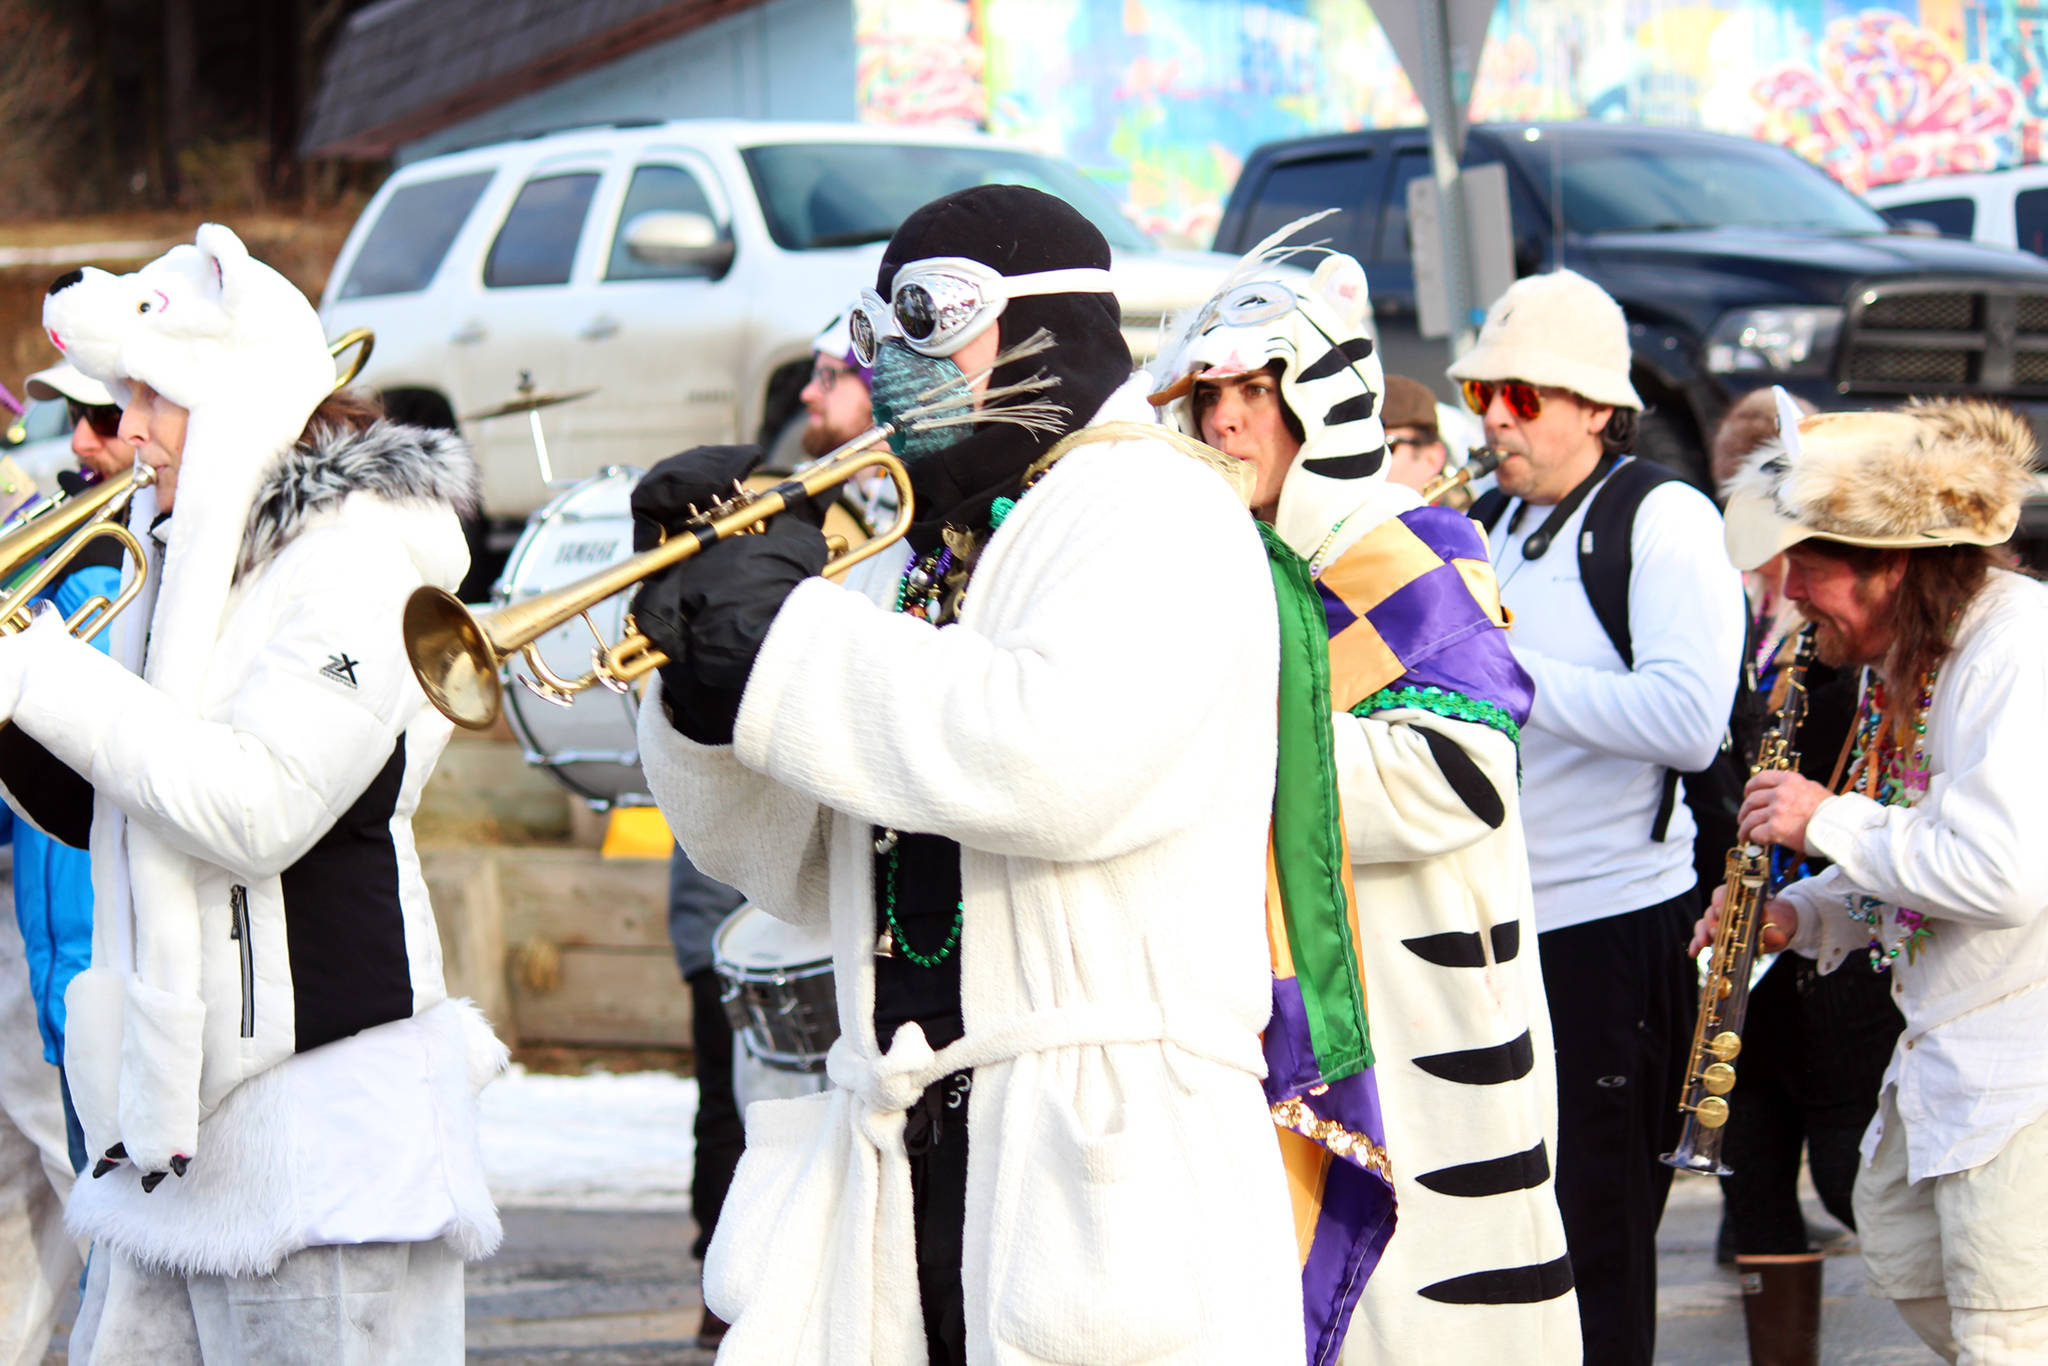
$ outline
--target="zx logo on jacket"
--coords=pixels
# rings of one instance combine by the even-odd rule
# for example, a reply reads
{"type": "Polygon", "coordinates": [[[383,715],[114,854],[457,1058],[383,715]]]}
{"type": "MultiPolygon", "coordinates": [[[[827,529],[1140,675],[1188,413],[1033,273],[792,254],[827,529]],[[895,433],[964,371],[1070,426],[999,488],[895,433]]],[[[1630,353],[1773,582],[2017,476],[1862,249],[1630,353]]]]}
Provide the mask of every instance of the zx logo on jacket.
{"type": "Polygon", "coordinates": [[[344,653],[330,655],[328,663],[321,668],[319,672],[323,676],[354,689],[358,687],[355,671],[358,662],[350,658],[344,653]]]}

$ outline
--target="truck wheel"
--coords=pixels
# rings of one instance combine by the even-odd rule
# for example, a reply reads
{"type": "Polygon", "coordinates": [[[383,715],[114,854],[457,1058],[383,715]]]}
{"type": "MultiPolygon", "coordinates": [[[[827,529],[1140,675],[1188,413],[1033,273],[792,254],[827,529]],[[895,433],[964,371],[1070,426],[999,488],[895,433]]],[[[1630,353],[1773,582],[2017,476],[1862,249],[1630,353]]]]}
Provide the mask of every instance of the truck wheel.
{"type": "Polygon", "coordinates": [[[1647,406],[1639,418],[1633,453],[1641,458],[1654,461],[1678,471],[1691,483],[1712,497],[1713,487],[1705,448],[1688,417],[1662,406],[1647,406]]]}

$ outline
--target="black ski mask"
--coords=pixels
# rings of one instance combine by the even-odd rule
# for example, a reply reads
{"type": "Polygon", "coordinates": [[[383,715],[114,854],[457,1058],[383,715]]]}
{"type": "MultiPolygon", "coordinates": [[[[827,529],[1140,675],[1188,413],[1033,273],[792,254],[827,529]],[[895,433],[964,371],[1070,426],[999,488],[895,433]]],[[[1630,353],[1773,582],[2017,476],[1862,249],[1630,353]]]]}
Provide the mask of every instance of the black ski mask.
{"type": "MultiPolygon", "coordinates": [[[[1058,381],[1040,396],[1069,410],[1056,431],[1040,432],[1008,424],[977,424],[963,438],[918,459],[911,468],[916,514],[909,540],[921,551],[936,547],[944,524],[976,529],[987,526],[989,505],[995,498],[1016,495],[1027,467],[1060,439],[1090,422],[1110,395],[1133,374],[1115,297],[1105,292],[1027,296],[1009,301],[996,325],[1004,346],[1013,345],[1044,328],[1055,341],[1050,350],[998,368],[988,383],[993,389],[1042,373],[1058,381]]],[[[1067,202],[1037,190],[1015,185],[985,185],[958,191],[928,203],[908,217],[889,242],[878,272],[877,290],[887,299],[899,267],[934,257],[963,257],[978,261],[1008,277],[1074,267],[1109,268],[1110,250],[1100,231],[1067,202]]]]}

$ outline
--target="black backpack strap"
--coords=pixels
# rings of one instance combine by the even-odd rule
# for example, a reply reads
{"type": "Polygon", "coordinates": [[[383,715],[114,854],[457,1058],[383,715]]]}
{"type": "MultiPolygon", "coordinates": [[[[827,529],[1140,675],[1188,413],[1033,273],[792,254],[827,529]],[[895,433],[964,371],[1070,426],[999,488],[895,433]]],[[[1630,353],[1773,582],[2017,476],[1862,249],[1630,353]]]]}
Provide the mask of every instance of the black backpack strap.
{"type": "Polygon", "coordinates": [[[1633,564],[1632,529],[1639,507],[1646,494],[1664,483],[1683,480],[1675,470],[1636,457],[1618,466],[1593,497],[1580,528],[1579,559],[1583,586],[1597,619],[1627,668],[1633,669],[1632,635],[1629,622],[1629,587],[1633,564]]]}
{"type": "Polygon", "coordinates": [[[1468,511],[1468,516],[1479,523],[1482,528],[1489,533],[1496,527],[1511,501],[1509,496],[1497,486],[1488,490],[1477,499],[1468,511]]]}
{"type": "MultiPolygon", "coordinates": [[[[1657,486],[1683,478],[1675,470],[1635,457],[1619,465],[1595,493],[1581,525],[1578,549],[1582,583],[1587,599],[1610,642],[1629,669],[1633,668],[1632,634],[1629,619],[1629,588],[1633,564],[1632,534],[1634,521],[1643,498],[1657,486]]],[[[1664,842],[1678,800],[1680,774],[1667,768],[1652,832],[1653,841],[1664,842]]]]}

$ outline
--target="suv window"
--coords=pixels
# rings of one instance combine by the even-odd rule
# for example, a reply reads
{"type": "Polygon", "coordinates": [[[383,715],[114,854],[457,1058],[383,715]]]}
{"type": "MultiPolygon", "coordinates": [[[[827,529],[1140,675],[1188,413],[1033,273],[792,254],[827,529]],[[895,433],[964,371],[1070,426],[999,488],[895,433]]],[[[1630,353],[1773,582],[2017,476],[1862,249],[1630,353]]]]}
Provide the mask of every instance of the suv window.
{"type": "Polygon", "coordinates": [[[1974,234],[1975,202],[1968,198],[1949,198],[1906,204],[1897,204],[1882,210],[1884,217],[1894,224],[1909,220],[1923,221],[1934,225],[1944,237],[1970,239],[1974,234]]]}
{"type": "Polygon", "coordinates": [[[488,288],[564,284],[569,281],[584,221],[600,176],[595,171],[541,176],[524,184],[507,215],[485,262],[484,283],[488,288]]]}
{"type": "Polygon", "coordinates": [[[336,296],[341,300],[425,290],[493,173],[484,171],[407,186],[392,193],[364,242],[336,296]]]}
{"type": "MultiPolygon", "coordinates": [[[[687,278],[705,278],[710,274],[699,265],[664,264],[642,260],[631,253],[626,242],[626,227],[643,213],[663,211],[695,213],[717,222],[717,214],[697,177],[685,168],[667,164],[652,164],[636,167],[617,220],[604,279],[610,281],[687,278]]],[[[721,241],[730,237],[730,228],[720,224],[721,241]]]]}
{"type": "Polygon", "coordinates": [[[1295,219],[1333,206],[1340,211],[1315,226],[1315,236],[1327,238],[1333,247],[1362,259],[1369,257],[1370,208],[1378,162],[1368,153],[1279,162],[1268,172],[1242,234],[1246,248],[1295,219]]]}
{"type": "Polygon", "coordinates": [[[1098,227],[1112,248],[1132,253],[1155,249],[1098,187],[1077,171],[1054,159],[1015,149],[852,143],[768,144],[742,150],[770,236],[784,250],[803,251],[887,241],[911,211],[949,192],[983,184],[1019,184],[1061,197],[1098,227]]]}
{"type": "Polygon", "coordinates": [[[2016,243],[2019,248],[2039,255],[2048,256],[2048,190],[2034,189],[2019,193],[2015,198],[2015,217],[2016,243]]]}

